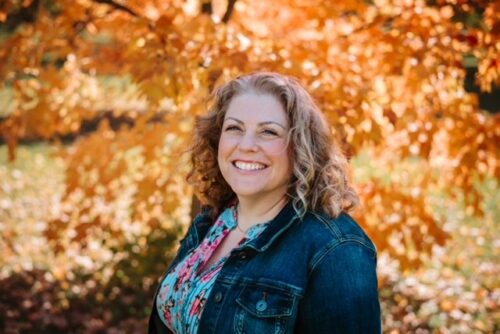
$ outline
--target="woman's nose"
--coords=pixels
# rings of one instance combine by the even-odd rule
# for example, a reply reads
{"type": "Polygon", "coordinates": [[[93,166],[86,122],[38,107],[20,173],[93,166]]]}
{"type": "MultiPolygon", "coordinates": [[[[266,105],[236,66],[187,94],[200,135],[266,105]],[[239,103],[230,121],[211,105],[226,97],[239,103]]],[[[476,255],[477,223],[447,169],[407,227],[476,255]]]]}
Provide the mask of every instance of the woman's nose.
{"type": "Polygon", "coordinates": [[[252,134],[246,134],[241,137],[241,139],[239,145],[241,150],[249,150],[253,151],[258,149],[258,145],[257,138],[252,134]]]}

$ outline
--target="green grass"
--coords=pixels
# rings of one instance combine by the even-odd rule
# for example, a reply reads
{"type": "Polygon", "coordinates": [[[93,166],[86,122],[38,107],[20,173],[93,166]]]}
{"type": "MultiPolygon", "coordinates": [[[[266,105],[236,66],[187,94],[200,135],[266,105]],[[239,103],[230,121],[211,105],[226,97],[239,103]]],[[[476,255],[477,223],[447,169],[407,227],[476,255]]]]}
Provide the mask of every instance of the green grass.
{"type": "MultiPolygon", "coordinates": [[[[128,103],[137,103],[139,90],[138,86],[133,83],[131,76],[98,75],[96,77],[98,90],[100,95],[98,107],[102,110],[111,109],[116,109],[116,104],[121,105],[125,105],[128,103]]],[[[14,89],[6,83],[0,91],[0,117],[5,117],[11,114],[15,108],[15,96],[14,89]]]]}
{"type": "Polygon", "coordinates": [[[5,117],[11,114],[14,110],[15,105],[14,102],[14,93],[12,88],[8,87],[7,87],[3,89],[0,89],[0,117],[5,117]]]}
{"type": "Polygon", "coordinates": [[[6,145],[0,145],[0,165],[6,166],[9,170],[18,169],[32,173],[37,177],[35,168],[42,168],[42,170],[51,170],[55,167],[61,165],[61,162],[54,158],[53,155],[56,151],[54,147],[46,143],[34,143],[36,144],[24,145],[19,145],[16,150],[17,159],[13,162],[8,161],[8,150],[6,145]]]}
{"type": "Polygon", "coordinates": [[[43,235],[47,220],[53,210],[59,203],[64,187],[64,165],[61,159],[53,156],[55,149],[47,144],[26,145],[19,146],[17,150],[17,159],[13,162],[9,162],[7,149],[6,145],[0,145],[0,252],[0,277],[13,270],[28,269],[35,267],[50,266],[51,256],[51,251],[43,235]]]}

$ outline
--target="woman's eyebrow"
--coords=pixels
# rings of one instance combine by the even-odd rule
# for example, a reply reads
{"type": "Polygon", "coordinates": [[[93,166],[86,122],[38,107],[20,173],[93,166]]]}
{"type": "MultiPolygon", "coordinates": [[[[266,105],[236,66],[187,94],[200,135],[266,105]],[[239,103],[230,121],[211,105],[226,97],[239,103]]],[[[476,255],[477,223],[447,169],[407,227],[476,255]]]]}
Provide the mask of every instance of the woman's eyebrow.
{"type": "MultiPolygon", "coordinates": [[[[257,124],[259,125],[263,125],[274,124],[279,126],[286,130],[286,127],[281,124],[277,122],[271,121],[264,121],[266,122],[261,122],[257,124]]],[[[236,118],[232,117],[228,117],[224,120],[228,120],[230,119],[235,121],[240,124],[244,124],[244,122],[236,118]]]]}
{"type": "Polygon", "coordinates": [[[286,130],[286,127],[281,124],[277,122],[271,121],[265,121],[267,122],[262,122],[258,124],[261,125],[274,124],[279,126],[286,130]]]}
{"type": "Polygon", "coordinates": [[[231,119],[241,124],[244,124],[242,121],[236,118],[232,117],[227,117],[223,120],[226,121],[230,119],[231,119]]]}

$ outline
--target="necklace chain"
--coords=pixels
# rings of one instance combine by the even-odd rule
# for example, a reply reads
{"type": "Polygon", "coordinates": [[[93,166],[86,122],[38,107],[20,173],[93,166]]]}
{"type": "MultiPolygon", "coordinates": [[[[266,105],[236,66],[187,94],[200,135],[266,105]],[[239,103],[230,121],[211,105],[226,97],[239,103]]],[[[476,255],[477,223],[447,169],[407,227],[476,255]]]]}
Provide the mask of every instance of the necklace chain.
{"type": "Polygon", "coordinates": [[[236,226],[238,230],[244,234],[246,234],[248,230],[248,228],[246,231],[241,229],[239,225],[239,224],[238,222],[236,226]]]}
{"type": "Polygon", "coordinates": [[[245,230],[241,229],[241,227],[239,225],[239,215],[238,213],[239,203],[236,208],[236,228],[241,232],[246,235],[247,232],[249,228],[245,230]]]}

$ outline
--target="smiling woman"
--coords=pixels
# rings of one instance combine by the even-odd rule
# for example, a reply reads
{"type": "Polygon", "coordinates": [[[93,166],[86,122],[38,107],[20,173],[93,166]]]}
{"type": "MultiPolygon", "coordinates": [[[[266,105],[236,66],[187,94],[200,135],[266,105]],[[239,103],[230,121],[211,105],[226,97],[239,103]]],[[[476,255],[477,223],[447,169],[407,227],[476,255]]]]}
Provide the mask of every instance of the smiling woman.
{"type": "Polygon", "coordinates": [[[161,281],[155,297],[149,327],[150,333],[352,333],[381,333],[381,324],[376,271],[376,248],[369,238],[347,212],[358,204],[358,197],[347,181],[347,163],[331,136],[329,126],[309,94],[296,80],[276,73],[261,72],[239,77],[216,90],[208,114],[197,120],[192,155],[192,170],[188,177],[205,207],[196,217],[182,240],[177,254],[161,281]]]}
{"type": "Polygon", "coordinates": [[[235,97],[231,101],[225,116],[218,146],[218,166],[224,178],[238,198],[241,207],[252,207],[261,203],[271,204],[280,201],[285,195],[292,176],[291,163],[287,149],[287,140],[289,128],[289,123],[284,108],[276,98],[271,95],[254,93],[246,93],[235,97]]]}

